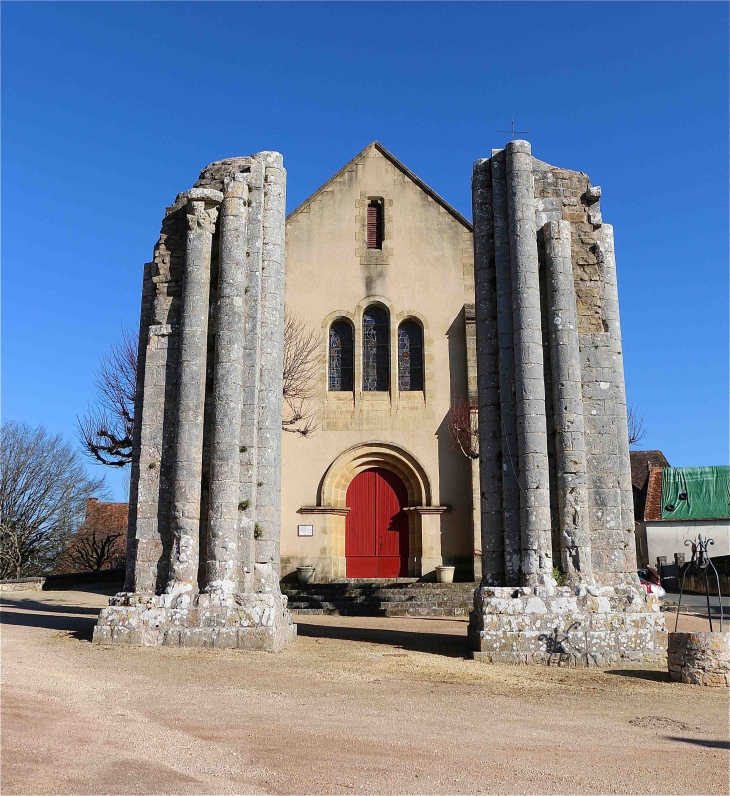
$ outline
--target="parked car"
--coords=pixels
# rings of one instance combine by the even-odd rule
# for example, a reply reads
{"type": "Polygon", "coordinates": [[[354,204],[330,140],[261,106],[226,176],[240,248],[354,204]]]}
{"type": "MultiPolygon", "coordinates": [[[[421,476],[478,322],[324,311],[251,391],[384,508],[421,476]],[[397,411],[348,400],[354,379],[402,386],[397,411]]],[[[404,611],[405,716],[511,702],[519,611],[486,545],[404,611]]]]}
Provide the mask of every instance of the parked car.
{"type": "Polygon", "coordinates": [[[647,568],[645,569],[639,569],[637,572],[641,583],[649,594],[653,594],[661,598],[666,596],[666,590],[661,586],[661,582],[658,573],[652,568],[647,568]]]}

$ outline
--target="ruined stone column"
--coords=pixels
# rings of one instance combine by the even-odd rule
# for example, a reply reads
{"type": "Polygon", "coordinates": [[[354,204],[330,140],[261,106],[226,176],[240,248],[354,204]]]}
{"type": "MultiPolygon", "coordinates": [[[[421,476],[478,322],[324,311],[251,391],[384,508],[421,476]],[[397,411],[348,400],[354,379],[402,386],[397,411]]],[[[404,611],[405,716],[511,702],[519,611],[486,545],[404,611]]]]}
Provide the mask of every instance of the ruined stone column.
{"type": "Polygon", "coordinates": [[[575,290],[571,252],[571,225],[567,220],[548,222],[544,228],[545,251],[547,264],[547,277],[555,436],[556,472],[562,572],[572,581],[590,578],[591,568],[590,530],[588,504],[581,370],[575,290]]]}
{"type": "Polygon", "coordinates": [[[521,568],[521,530],[519,469],[515,396],[515,363],[512,286],[506,183],[506,156],[504,150],[494,150],[491,158],[492,180],[492,202],[495,261],[500,397],[501,404],[502,460],[502,495],[505,585],[514,586],[519,585],[521,568]]]}
{"type": "Polygon", "coordinates": [[[236,174],[226,181],[220,223],[217,331],[215,344],[214,395],[208,534],[207,582],[206,591],[213,594],[230,595],[236,590],[239,574],[240,560],[238,543],[239,521],[240,420],[241,416],[244,336],[244,306],[246,275],[246,227],[248,188],[242,174],[236,174]]]}
{"type": "Polygon", "coordinates": [[[603,318],[606,323],[611,340],[610,347],[614,362],[614,388],[613,392],[619,465],[619,484],[621,507],[621,529],[629,535],[625,552],[626,558],[626,571],[633,573],[636,568],[636,554],[634,540],[634,515],[628,435],[626,396],[619,309],[619,304],[613,230],[612,225],[604,224],[597,230],[599,270],[603,287],[603,318]]]}
{"type": "Polygon", "coordinates": [[[497,289],[494,256],[494,237],[491,180],[491,165],[488,159],[475,161],[473,169],[472,196],[474,227],[474,253],[475,271],[478,405],[479,417],[479,445],[482,569],[482,582],[486,585],[501,585],[504,581],[504,539],[502,501],[502,466],[500,404],[499,351],[497,325],[497,289]]]}
{"type": "MultiPolygon", "coordinates": [[[[149,571],[146,577],[141,577],[136,565],[138,513],[140,506],[140,457],[143,435],[143,403],[142,399],[147,371],[147,347],[150,327],[154,309],[155,285],[146,273],[143,280],[140,322],[138,335],[137,364],[134,409],[136,421],[134,425],[128,511],[128,521],[126,545],[126,555],[125,592],[134,592],[138,583],[140,591],[154,592],[155,582],[149,571]]],[[[149,270],[147,264],[144,271],[149,270]]],[[[144,502],[144,486],[142,496],[144,502]]]]}
{"type": "MultiPolygon", "coordinates": [[[[634,575],[631,490],[622,360],[612,230],[604,225],[597,204],[601,191],[582,173],[559,168],[532,158],[528,143],[515,141],[491,153],[493,231],[484,221],[479,194],[474,196],[475,258],[482,240],[493,240],[497,289],[503,460],[502,495],[505,518],[505,585],[483,583],[475,590],[469,630],[475,660],[492,663],[598,666],[633,666],[640,661],[662,666],[666,659],[666,633],[658,599],[639,588],[634,575]],[[513,448],[521,484],[514,498],[521,508],[521,583],[510,579],[509,472],[516,472],[508,454],[513,448]],[[558,586],[552,577],[551,526],[559,530],[559,554],[569,583],[558,586]],[[516,415],[516,443],[512,449],[509,442],[516,415]]],[[[474,191],[482,190],[475,171],[474,191]]],[[[491,389],[480,380],[479,392],[491,389]]]]}
{"type": "Polygon", "coordinates": [[[239,500],[241,508],[239,522],[240,582],[242,590],[248,591],[252,588],[255,554],[255,537],[257,519],[258,475],[258,431],[260,331],[264,196],[264,166],[259,156],[253,155],[251,161],[248,183],[249,187],[247,237],[247,262],[245,307],[242,402],[240,428],[240,463],[239,500]]]}
{"type": "Polygon", "coordinates": [[[188,599],[198,591],[200,505],[208,324],[212,238],[222,195],[219,191],[207,189],[192,189],[188,194],[188,228],[183,276],[183,293],[180,323],[180,347],[178,373],[177,414],[171,505],[172,546],[167,594],[173,596],[186,595],[188,599]]]}
{"type": "Polygon", "coordinates": [[[522,493],[522,580],[525,585],[552,584],[551,526],[542,339],[538,261],[531,149],[527,141],[511,141],[506,148],[507,200],[512,271],[517,432],[522,493]]]}
{"type": "Polygon", "coordinates": [[[98,619],[93,641],[104,644],[227,648],[279,651],[297,634],[270,555],[265,563],[255,562],[254,545],[259,487],[263,487],[262,513],[276,511],[268,540],[278,559],[278,496],[280,464],[281,360],[274,361],[283,326],[284,216],[284,171],[280,154],[267,152],[249,157],[228,158],[206,166],[191,190],[180,194],[166,212],[153,263],[146,266],[140,325],[144,351],[135,433],[131,528],[135,533],[126,591],[112,597],[98,619]],[[266,276],[266,333],[271,339],[268,350],[261,340],[262,279],[266,276]],[[258,454],[270,469],[267,482],[258,484],[258,454]],[[204,560],[199,555],[200,539],[206,547],[204,560]],[[278,437],[271,434],[275,414],[278,437]],[[265,417],[259,439],[260,413],[265,417]],[[220,203],[221,222],[215,235],[220,203]],[[262,348],[270,358],[263,365],[262,348]],[[268,392],[260,393],[260,383],[266,384],[268,392]]]}
{"type": "Polygon", "coordinates": [[[264,195],[263,218],[259,367],[258,440],[256,519],[258,533],[255,542],[255,558],[257,562],[271,562],[275,573],[279,568],[279,559],[282,426],[282,386],[284,331],[284,267],[285,191],[286,175],[281,154],[273,152],[262,152],[257,155],[264,163],[264,195]]]}

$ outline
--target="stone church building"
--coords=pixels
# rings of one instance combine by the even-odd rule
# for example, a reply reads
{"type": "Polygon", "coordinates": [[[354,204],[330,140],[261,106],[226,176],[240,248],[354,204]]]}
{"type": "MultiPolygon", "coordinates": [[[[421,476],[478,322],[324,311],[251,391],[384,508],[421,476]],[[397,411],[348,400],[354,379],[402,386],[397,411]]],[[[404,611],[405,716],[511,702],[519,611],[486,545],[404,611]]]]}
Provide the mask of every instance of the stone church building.
{"type": "Polygon", "coordinates": [[[665,660],[666,634],[657,599],[643,590],[636,575],[634,519],[613,229],[601,219],[599,186],[591,186],[587,174],[557,168],[532,157],[529,141],[515,141],[474,163],[472,190],[474,227],[375,141],[286,218],[283,155],[272,151],[214,162],[166,211],[152,261],[144,266],[125,587],[101,613],[93,638],[99,643],[281,650],[297,634],[279,578],[296,579],[298,566],[314,567],[316,581],[434,578],[438,565],[454,566],[457,579],[475,582],[469,632],[474,658],[488,662],[606,666],[665,660]],[[314,354],[307,383],[316,429],[313,436],[282,432],[288,356],[286,310],[313,335],[314,354]],[[450,430],[453,406],[478,410],[479,467],[452,442],[450,430]]]}
{"type": "Polygon", "coordinates": [[[281,533],[281,576],[293,576],[297,566],[314,565],[316,581],[349,578],[433,577],[436,565],[455,565],[457,579],[471,579],[480,572],[479,512],[473,485],[478,483],[478,465],[454,448],[448,432],[448,413],[452,402],[476,396],[473,225],[377,142],[373,142],[290,214],[286,221],[286,308],[318,333],[321,343],[316,391],[316,433],[305,437],[283,434],[281,533]]]}

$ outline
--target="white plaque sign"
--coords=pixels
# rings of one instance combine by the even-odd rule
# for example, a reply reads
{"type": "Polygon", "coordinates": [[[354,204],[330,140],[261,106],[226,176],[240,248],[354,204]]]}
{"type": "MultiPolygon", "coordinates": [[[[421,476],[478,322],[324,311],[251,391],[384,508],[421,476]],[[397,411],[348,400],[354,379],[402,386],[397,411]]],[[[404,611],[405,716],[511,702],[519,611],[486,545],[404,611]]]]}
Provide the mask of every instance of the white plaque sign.
{"type": "Polygon", "coordinates": [[[302,537],[305,536],[313,536],[313,525],[298,525],[298,536],[302,537]]]}

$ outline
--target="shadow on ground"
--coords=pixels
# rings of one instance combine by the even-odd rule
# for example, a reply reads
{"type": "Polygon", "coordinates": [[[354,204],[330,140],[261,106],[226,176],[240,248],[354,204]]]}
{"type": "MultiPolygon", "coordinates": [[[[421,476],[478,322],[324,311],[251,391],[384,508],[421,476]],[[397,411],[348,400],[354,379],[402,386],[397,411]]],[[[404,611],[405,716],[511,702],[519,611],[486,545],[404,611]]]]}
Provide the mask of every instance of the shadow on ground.
{"type": "Polygon", "coordinates": [[[471,658],[466,636],[443,633],[381,629],[377,628],[350,627],[308,624],[303,617],[296,617],[298,636],[353,641],[386,645],[410,651],[424,652],[456,658],[471,658]]]}
{"type": "Polygon", "coordinates": [[[646,680],[654,682],[661,682],[663,683],[670,682],[669,671],[652,669],[615,669],[604,671],[607,674],[646,680]]]}
{"type": "Polygon", "coordinates": [[[42,602],[27,599],[13,600],[3,599],[0,603],[0,620],[1,624],[42,628],[68,632],[70,636],[78,640],[91,641],[94,627],[101,609],[95,608],[87,608],[42,602]]]}
{"type": "Polygon", "coordinates": [[[697,745],[709,748],[714,748],[726,750],[730,750],[730,741],[720,740],[709,740],[703,739],[668,736],[670,740],[697,745]]]}
{"type": "MultiPolygon", "coordinates": [[[[455,658],[470,658],[470,653],[466,636],[446,633],[340,626],[331,626],[307,623],[303,617],[296,617],[299,636],[380,644],[408,651],[425,652],[455,658]]],[[[81,641],[91,641],[100,608],[82,607],[29,599],[1,599],[0,604],[0,619],[3,624],[47,629],[67,632],[71,637],[81,641]]]]}

